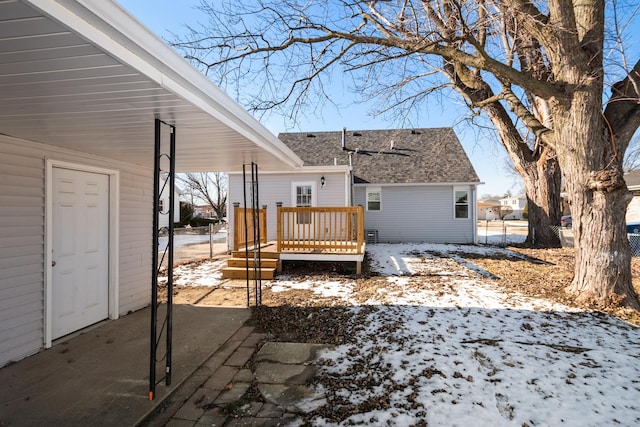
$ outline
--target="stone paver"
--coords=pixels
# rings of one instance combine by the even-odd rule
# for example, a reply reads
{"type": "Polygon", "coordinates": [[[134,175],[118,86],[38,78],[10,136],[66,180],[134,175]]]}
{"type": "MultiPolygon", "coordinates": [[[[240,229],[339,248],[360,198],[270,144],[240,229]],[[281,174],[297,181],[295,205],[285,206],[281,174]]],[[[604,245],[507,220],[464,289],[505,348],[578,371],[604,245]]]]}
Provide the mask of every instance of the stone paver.
{"type": "Polygon", "coordinates": [[[167,427],[190,427],[194,426],[195,422],[191,421],[176,419],[171,419],[164,425],[167,427]]]}
{"type": "Polygon", "coordinates": [[[305,384],[316,375],[316,369],[310,366],[294,364],[288,364],[267,362],[257,363],[255,374],[258,383],[275,384],[305,384]]]}
{"type": "Polygon", "coordinates": [[[146,420],[148,425],[187,426],[222,426],[226,427],[243,426],[285,426],[291,423],[302,424],[299,414],[315,409],[325,403],[324,397],[305,386],[316,373],[312,363],[318,351],[328,346],[323,345],[299,343],[262,343],[266,335],[253,332],[253,327],[244,326],[197,370],[193,379],[185,380],[186,389],[178,389],[175,394],[183,403],[173,402],[164,414],[157,414],[155,419],[146,420]]]}
{"type": "Polygon", "coordinates": [[[249,388],[250,384],[246,383],[237,383],[230,385],[230,387],[222,392],[216,399],[214,403],[219,405],[233,403],[238,401],[242,398],[249,388]]]}
{"type": "Polygon", "coordinates": [[[234,382],[245,382],[250,383],[253,381],[254,377],[254,373],[249,369],[243,368],[245,369],[240,369],[233,379],[234,382]]]}
{"type": "Polygon", "coordinates": [[[255,352],[255,348],[250,347],[246,347],[240,346],[229,358],[225,363],[225,365],[238,367],[242,367],[248,362],[255,352]]]}
{"type": "Polygon", "coordinates": [[[212,410],[208,411],[200,418],[196,424],[198,426],[223,426],[229,416],[220,408],[217,407],[212,410]]]}
{"type": "Polygon", "coordinates": [[[214,390],[224,390],[238,372],[239,370],[238,368],[224,365],[217,370],[213,373],[213,375],[204,383],[203,387],[214,390]]]}
{"type": "Polygon", "coordinates": [[[302,364],[314,358],[316,353],[320,350],[328,348],[327,345],[320,344],[298,343],[266,342],[260,349],[256,355],[256,362],[267,361],[288,364],[302,364]]]}

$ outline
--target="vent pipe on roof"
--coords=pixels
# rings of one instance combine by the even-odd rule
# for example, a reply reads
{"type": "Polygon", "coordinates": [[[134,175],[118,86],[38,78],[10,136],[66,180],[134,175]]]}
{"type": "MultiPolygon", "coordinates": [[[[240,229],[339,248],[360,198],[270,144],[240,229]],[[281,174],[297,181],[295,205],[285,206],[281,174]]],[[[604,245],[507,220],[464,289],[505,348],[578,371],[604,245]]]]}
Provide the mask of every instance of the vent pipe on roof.
{"type": "Polygon", "coordinates": [[[342,130],[341,144],[342,150],[346,150],[346,127],[343,127],[342,130]]]}
{"type": "Polygon", "coordinates": [[[334,157],[334,166],[337,166],[337,159],[338,158],[334,157]]]}
{"type": "Polygon", "coordinates": [[[394,150],[395,148],[395,144],[393,139],[391,140],[390,141],[390,150],[394,150]]]}

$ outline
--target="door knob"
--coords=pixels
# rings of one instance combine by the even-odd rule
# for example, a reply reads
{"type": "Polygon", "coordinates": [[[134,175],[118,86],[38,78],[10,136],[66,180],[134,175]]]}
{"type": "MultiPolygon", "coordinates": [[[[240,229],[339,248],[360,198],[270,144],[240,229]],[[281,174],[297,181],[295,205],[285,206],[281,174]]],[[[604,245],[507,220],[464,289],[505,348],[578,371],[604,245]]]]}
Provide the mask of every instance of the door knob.
{"type": "Polygon", "coordinates": [[[54,261],[52,261],[51,265],[53,268],[56,264],[56,262],[54,261]]]}

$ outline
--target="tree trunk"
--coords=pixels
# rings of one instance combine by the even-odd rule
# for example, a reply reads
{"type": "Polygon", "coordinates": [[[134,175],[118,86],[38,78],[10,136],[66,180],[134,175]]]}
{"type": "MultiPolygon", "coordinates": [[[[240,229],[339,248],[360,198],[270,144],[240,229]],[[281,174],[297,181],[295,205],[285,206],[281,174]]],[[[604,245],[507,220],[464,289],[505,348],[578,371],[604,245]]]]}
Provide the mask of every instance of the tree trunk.
{"type": "Polygon", "coordinates": [[[569,105],[556,104],[554,119],[557,136],[557,149],[559,161],[564,174],[572,216],[575,247],[575,275],[568,291],[576,296],[577,301],[602,306],[617,304],[640,309],[640,303],[631,283],[630,250],[625,224],[626,209],[631,197],[622,177],[621,159],[602,116],[600,108],[593,108],[593,102],[599,103],[598,93],[585,88],[574,92],[569,105]]]}
{"type": "Polygon", "coordinates": [[[560,198],[561,188],[561,175],[560,168],[555,157],[551,158],[546,157],[526,163],[524,170],[521,174],[525,187],[528,210],[528,234],[525,244],[529,246],[545,248],[560,247],[561,243],[556,229],[560,225],[561,209],[561,202],[560,198]]]}
{"type": "MultiPolygon", "coordinates": [[[[505,109],[497,102],[485,108],[489,118],[495,126],[502,144],[524,183],[528,206],[528,234],[525,244],[542,248],[560,247],[560,241],[552,226],[560,225],[561,191],[561,170],[555,151],[549,147],[539,143],[535,144],[535,150],[530,149],[520,135],[510,119],[505,109]]],[[[489,96],[488,89],[485,94],[471,93],[467,94],[469,98],[489,96]]]]}

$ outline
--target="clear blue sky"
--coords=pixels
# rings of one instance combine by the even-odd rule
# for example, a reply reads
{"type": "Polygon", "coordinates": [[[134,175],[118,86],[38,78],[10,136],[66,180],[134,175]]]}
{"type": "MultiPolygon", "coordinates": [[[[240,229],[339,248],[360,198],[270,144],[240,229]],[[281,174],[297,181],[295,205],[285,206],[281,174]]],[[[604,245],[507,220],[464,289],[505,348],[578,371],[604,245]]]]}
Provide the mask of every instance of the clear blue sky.
{"type": "MultiPolygon", "coordinates": [[[[415,127],[444,127],[453,126],[481,180],[486,184],[479,187],[479,195],[489,194],[502,195],[507,191],[516,192],[521,190],[521,182],[515,177],[508,174],[505,166],[507,162],[504,150],[499,144],[482,136],[478,131],[463,123],[459,123],[465,111],[456,105],[459,99],[449,101],[445,100],[435,102],[421,116],[421,120],[415,127]]],[[[185,31],[184,25],[202,20],[201,12],[195,9],[195,5],[199,4],[199,0],[116,0],[131,14],[161,37],[170,39],[170,33],[180,34],[185,31]]],[[[313,114],[298,119],[299,125],[292,128],[285,118],[273,116],[262,122],[274,135],[286,131],[308,131],[339,130],[343,127],[356,130],[393,128],[394,124],[379,118],[374,119],[367,115],[368,109],[367,105],[355,105],[338,112],[327,106],[322,112],[322,119],[313,114]]],[[[343,96],[342,87],[338,96],[343,96]]]]}

